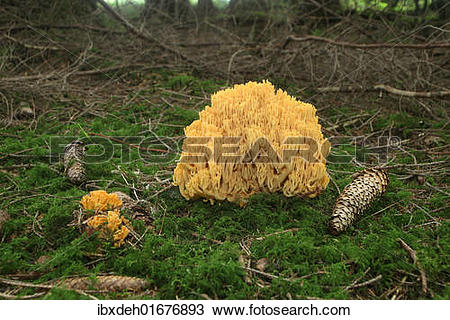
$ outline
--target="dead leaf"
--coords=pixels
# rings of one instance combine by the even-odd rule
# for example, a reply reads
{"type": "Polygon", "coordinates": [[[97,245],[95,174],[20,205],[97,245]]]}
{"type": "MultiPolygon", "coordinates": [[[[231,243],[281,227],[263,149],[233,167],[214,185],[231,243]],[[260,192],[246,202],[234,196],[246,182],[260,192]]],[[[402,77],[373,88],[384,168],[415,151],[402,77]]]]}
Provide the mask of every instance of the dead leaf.
{"type": "Polygon", "coordinates": [[[36,260],[36,264],[43,264],[41,265],[45,264],[51,260],[51,257],[49,256],[43,255],[41,256],[36,260]]]}
{"type": "Polygon", "coordinates": [[[260,258],[262,259],[258,259],[256,263],[256,269],[257,269],[262,272],[264,272],[265,269],[269,262],[267,258],[260,258]]]}
{"type": "Polygon", "coordinates": [[[0,230],[2,229],[3,223],[9,220],[10,220],[10,214],[5,211],[0,210],[0,230]]]}
{"type": "Polygon", "coordinates": [[[442,142],[444,142],[443,138],[442,138],[438,136],[429,135],[424,138],[424,142],[428,147],[434,146],[442,142]]]}

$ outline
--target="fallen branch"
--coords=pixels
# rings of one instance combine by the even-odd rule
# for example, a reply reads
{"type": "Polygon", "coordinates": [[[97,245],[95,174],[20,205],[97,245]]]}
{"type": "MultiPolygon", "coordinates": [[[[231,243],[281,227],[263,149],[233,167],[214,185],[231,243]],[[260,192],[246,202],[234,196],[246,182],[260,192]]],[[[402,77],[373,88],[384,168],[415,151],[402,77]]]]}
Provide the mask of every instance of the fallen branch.
{"type": "Polygon", "coordinates": [[[12,77],[0,78],[0,82],[19,82],[33,80],[46,80],[51,78],[57,76],[57,73],[55,72],[51,72],[46,74],[41,74],[26,76],[20,76],[12,77]]]}
{"type": "Polygon", "coordinates": [[[383,90],[390,93],[398,95],[413,97],[421,97],[425,98],[436,97],[441,97],[445,96],[450,95],[450,90],[439,91],[423,92],[418,92],[402,90],[391,87],[387,85],[380,84],[374,86],[374,90],[383,90]]]}
{"type": "Polygon", "coordinates": [[[24,47],[29,49],[42,50],[47,50],[60,51],[65,49],[57,47],[51,46],[41,46],[29,44],[19,40],[6,34],[3,34],[4,37],[24,47]]]}
{"type": "Polygon", "coordinates": [[[378,84],[371,87],[365,88],[358,86],[343,86],[321,87],[316,89],[317,91],[322,92],[343,92],[366,91],[373,91],[380,90],[388,92],[394,94],[403,96],[428,98],[435,97],[441,97],[450,95],[450,90],[437,91],[423,92],[410,91],[398,89],[392,87],[387,85],[382,84],[378,84]]]}
{"type": "MultiPolygon", "coordinates": [[[[0,278],[0,283],[8,284],[11,285],[15,286],[31,288],[44,289],[50,290],[56,287],[55,285],[41,284],[37,284],[20,281],[16,280],[12,280],[3,278],[0,278]]],[[[97,300],[97,298],[93,296],[82,290],[80,290],[75,288],[71,290],[73,290],[80,294],[87,296],[92,299],[97,300]]],[[[27,299],[25,298],[31,299],[37,297],[32,295],[31,296],[19,297],[16,298],[27,299]]],[[[5,298],[10,299],[15,299],[15,298],[11,296],[10,298],[4,296],[5,298]]],[[[40,296],[40,293],[35,294],[40,296]]],[[[46,293],[45,291],[44,294],[46,293]]]]}
{"type": "Polygon", "coordinates": [[[0,283],[2,283],[10,285],[24,287],[32,288],[47,289],[51,289],[55,287],[53,285],[43,284],[37,284],[20,281],[16,280],[12,280],[4,278],[0,278],[0,283]]]}
{"type": "Polygon", "coordinates": [[[46,294],[46,292],[40,292],[35,294],[22,296],[17,295],[13,295],[5,293],[0,293],[0,298],[2,298],[12,300],[16,300],[20,299],[24,300],[31,299],[35,299],[42,296],[46,294]]]}
{"type": "Polygon", "coordinates": [[[426,274],[424,270],[420,264],[417,257],[416,251],[412,249],[409,245],[400,238],[396,239],[408,253],[413,261],[413,262],[417,267],[420,273],[421,280],[422,286],[422,291],[427,294],[428,290],[426,274]]]}
{"type": "Polygon", "coordinates": [[[4,276],[10,279],[17,280],[35,280],[45,274],[44,272],[30,271],[32,272],[26,273],[21,273],[9,274],[5,274],[4,276]]]}
{"type": "Polygon", "coordinates": [[[44,24],[34,25],[28,24],[26,25],[16,25],[1,27],[0,31],[16,31],[30,29],[34,29],[32,28],[39,29],[72,29],[87,30],[104,33],[121,34],[126,34],[121,31],[117,31],[106,28],[96,27],[95,26],[75,24],[76,25],[52,25],[44,24]]]}
{"type": "Polygon", "coordinates": [[[325,42],[333,45],[352,48],[363,49],[376,49],[383,48],[402,49],[406,48],[411,49],[421,49],[444,48],[450,48],[450,42],[433,42],[421,44],[394,43],[380,43],[364,44],[360,44],[343,41],[338,41],[331,39],[323,37],[310,35],[303,37],[296,37],[292,35],[289,35],[282,46],[282,49],[285,49],[289,42],[294,41],[299,42],[310,41],[314,41],[325,42]]]}
{"type": "Polygon", "coordinates": [[[5,82],[19,82],[35,80],[48,80],[53,78],[57,79],[58,78],[71,76],[75,75],[82,76],[86,76],[100,74],[105,74],[109,72],[117,71],[125,69],[134,68],[158,68],[172,66],[172,65],[163,64],[153,65],[134,63],[130,64],[125,64],[103,68],[97,68],[89,70],[85,70],[77,71],[73,72],[68,75],[62,72],[58,72],[54,71],[46,74],[41,74],[25,76],[21,76],[0,78],[0,81],[5,82]]]}

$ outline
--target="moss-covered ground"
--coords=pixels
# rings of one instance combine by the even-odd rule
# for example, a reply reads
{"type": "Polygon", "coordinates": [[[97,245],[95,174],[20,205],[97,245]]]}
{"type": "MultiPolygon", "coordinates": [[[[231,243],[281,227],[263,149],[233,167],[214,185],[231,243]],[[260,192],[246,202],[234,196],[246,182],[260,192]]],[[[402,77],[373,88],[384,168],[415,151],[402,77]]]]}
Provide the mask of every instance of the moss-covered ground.
{"type": "MultiPolygon", "coordinates": [[[[0,210],[7,211],[11,218],[3,222],[0,232],[0,277],[20,279],[35,283],[46,283],[69,276],[111,274],[133,276],[147,279],[152,285],[152,292],[93,294],[100,298],[215,299],[299,299],[314,298],[337,299],[361,298],[368,299],[450,299],[449,286],[449,214],[448,171],[438,172],[432,165],[427,167],[414,166],[414,162],[430,162],[427,153],[409,148],[407,153],[399,153],[392,162],[391,183],[386,194],[367,211],[364,217],[342,235],[334,236],[327,232],[327,222],[338,193],[351,181],[351,174],[362,168],[350,161],[354,146],[335,146],[334,155],[351,155],[327,166],[333,181],[321,195],[313,199],[287,198],[280,194],[261,194],[253,196],[246,207],[226,202],[211,204],[201,201],[186,201],[170,182],[177,158],[171,154],[162,158],[158,152],[147,152],[91,134],[95,133],[136,143],[143,137],[147,138],[145,146],[161,148],[166,144],[175,149],[181,145],[184,127],[196,119],[211,93],[224,87],[225,83],[197,78],[193,75],[153,71],[143,76],[147,84],[140,87],[138,99],[134,99],[135,90],[126,104],[110,102],[88,107],[62,102],[29,118],[21,118],[0,129],[0,210]],[[75,220],[80,198],[94,189],[125,192],[138,200],[155,221],[132,219],[135,236],[119,249],[91,234],[81,233],[75,220]],[[79,137],[88,143],[114,143],[114,149],[107,149],[102,157],[100,146],[90,145],[88,152],[92,160],[87,166],[88,185],[81,187],[74,186],[64,176],[58,160],[65,144],[79,137]],[[414,249],[427,278],[428,292],[423,292],[419,269],[399,242],[398,237],[414,249]],[[379,277],[378,281],[355,288],[347,287],[379,277]],[[417,175],[417,168],[431,171],[417,175]],[[245,268],[259,269],[260,274],[245,268]]],[[[350,107],[337,110],[318,105],[319,115],[329,137],[337,131],[348,135],[357,132],[363,135],[383,130],[402,139],[420,139],[414,135],[426,129],[433,133],[432,150],[439,151],[449,143],[445,121],[429,120],[425,125],[409,110],[367,110],[358,122],[351,122],[356,113],[350,107]]],[[[82,299],[88,297],[79,292],[54,288],[40,298],[47,299],[82,299]]],[[[18,295],[30,295],[41,289],[19,288],[9,292],[18,295]]],[[[448,160],[446,152],[436,152],[435,162],[448,160]]],[[[356,146],[356,154],[361,155],[362,147],[356,146]]],[[[0,284],[3,291],[13,288],[0,284]]]]}

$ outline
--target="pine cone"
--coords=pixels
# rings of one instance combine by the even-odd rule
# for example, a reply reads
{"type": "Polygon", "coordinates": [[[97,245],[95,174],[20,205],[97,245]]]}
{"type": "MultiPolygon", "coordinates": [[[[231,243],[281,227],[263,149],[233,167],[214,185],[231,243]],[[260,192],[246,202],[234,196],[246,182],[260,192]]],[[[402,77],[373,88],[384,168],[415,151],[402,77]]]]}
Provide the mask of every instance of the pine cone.
{"type": "Polygon", "coordinates": [[[61,286],[70,289],[86,290],[91,289],[103,291],[113,292],[122,291],[140,291],[148,287],[148,282],[144,279],[134,277],[124,276],[118,276],[113,275],[109,276],[97,276],[95,280],[88,277],[79,277],[67,279],[59,283],[61,286]]]}
{"type": "Polygon", "coordinates": [[[346,230],[370,205],[373,200],[385,192],[389,182],[389,178],[385,169],[379,168],[370,168],[356,173],[353,177],[353,181],[348,185],[345,188],[338,198],[335,204],[332,215],[330,219],[329,226],[330,233],[334,234],[338,234],[346,230]]]}
{"type": "Polygon", "coordinates": [[[65,174],[70,181],[71,182],[78,185],[86,181],[86,173],[83,161],[86,147],[82,141],[77,140],[72,142],[65,147],[63,161],[65,174]]]}

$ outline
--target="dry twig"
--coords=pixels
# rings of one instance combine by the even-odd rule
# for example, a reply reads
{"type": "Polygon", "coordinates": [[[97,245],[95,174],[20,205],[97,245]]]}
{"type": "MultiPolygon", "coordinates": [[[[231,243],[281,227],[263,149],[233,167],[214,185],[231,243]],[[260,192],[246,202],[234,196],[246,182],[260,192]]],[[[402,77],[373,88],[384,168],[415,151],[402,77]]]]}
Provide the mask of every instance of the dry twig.
{"type": "Polygon", "coordinates": [[[271,236],[276,235],[292,232],[296,232],[301,229],[299,228],[292,228],[288,229],[272,233],[262,236],[255,238],[255,240],[260,241],[266,239],[266,238],[271,236]]]}
{"type": "Polygon", "coordinates": [[[374,278],[364,282],[357,284],[353,284],[344,288],[344,290],[349,290],[365,286],[369,285],[382,279],[382,275],[378,275],[378,276],[374,278]]]}
{"type": "Polygon", "coordinates": [[[21,296],[17,295],[13,295],[5,293],[0,293],[0,297],[6,299],[12,300],[16,300],[20,299],[22,300],[35,299],[42,296],[46,294],[46,292],[40,292],[30,295],[21,296]]]}
{"type": "Polygon", "coordinates": [[[400,238],[396,239],[408,253],[413,261],[413,262],[417,267],[419,270],[421,279],[422,287],[422,291],[425,293],[429,292],[427,283],[427,279],[426,274],[424,270],[420,264],[417,257],[416,251],[412,249],[409,245],[400,238]]]}

